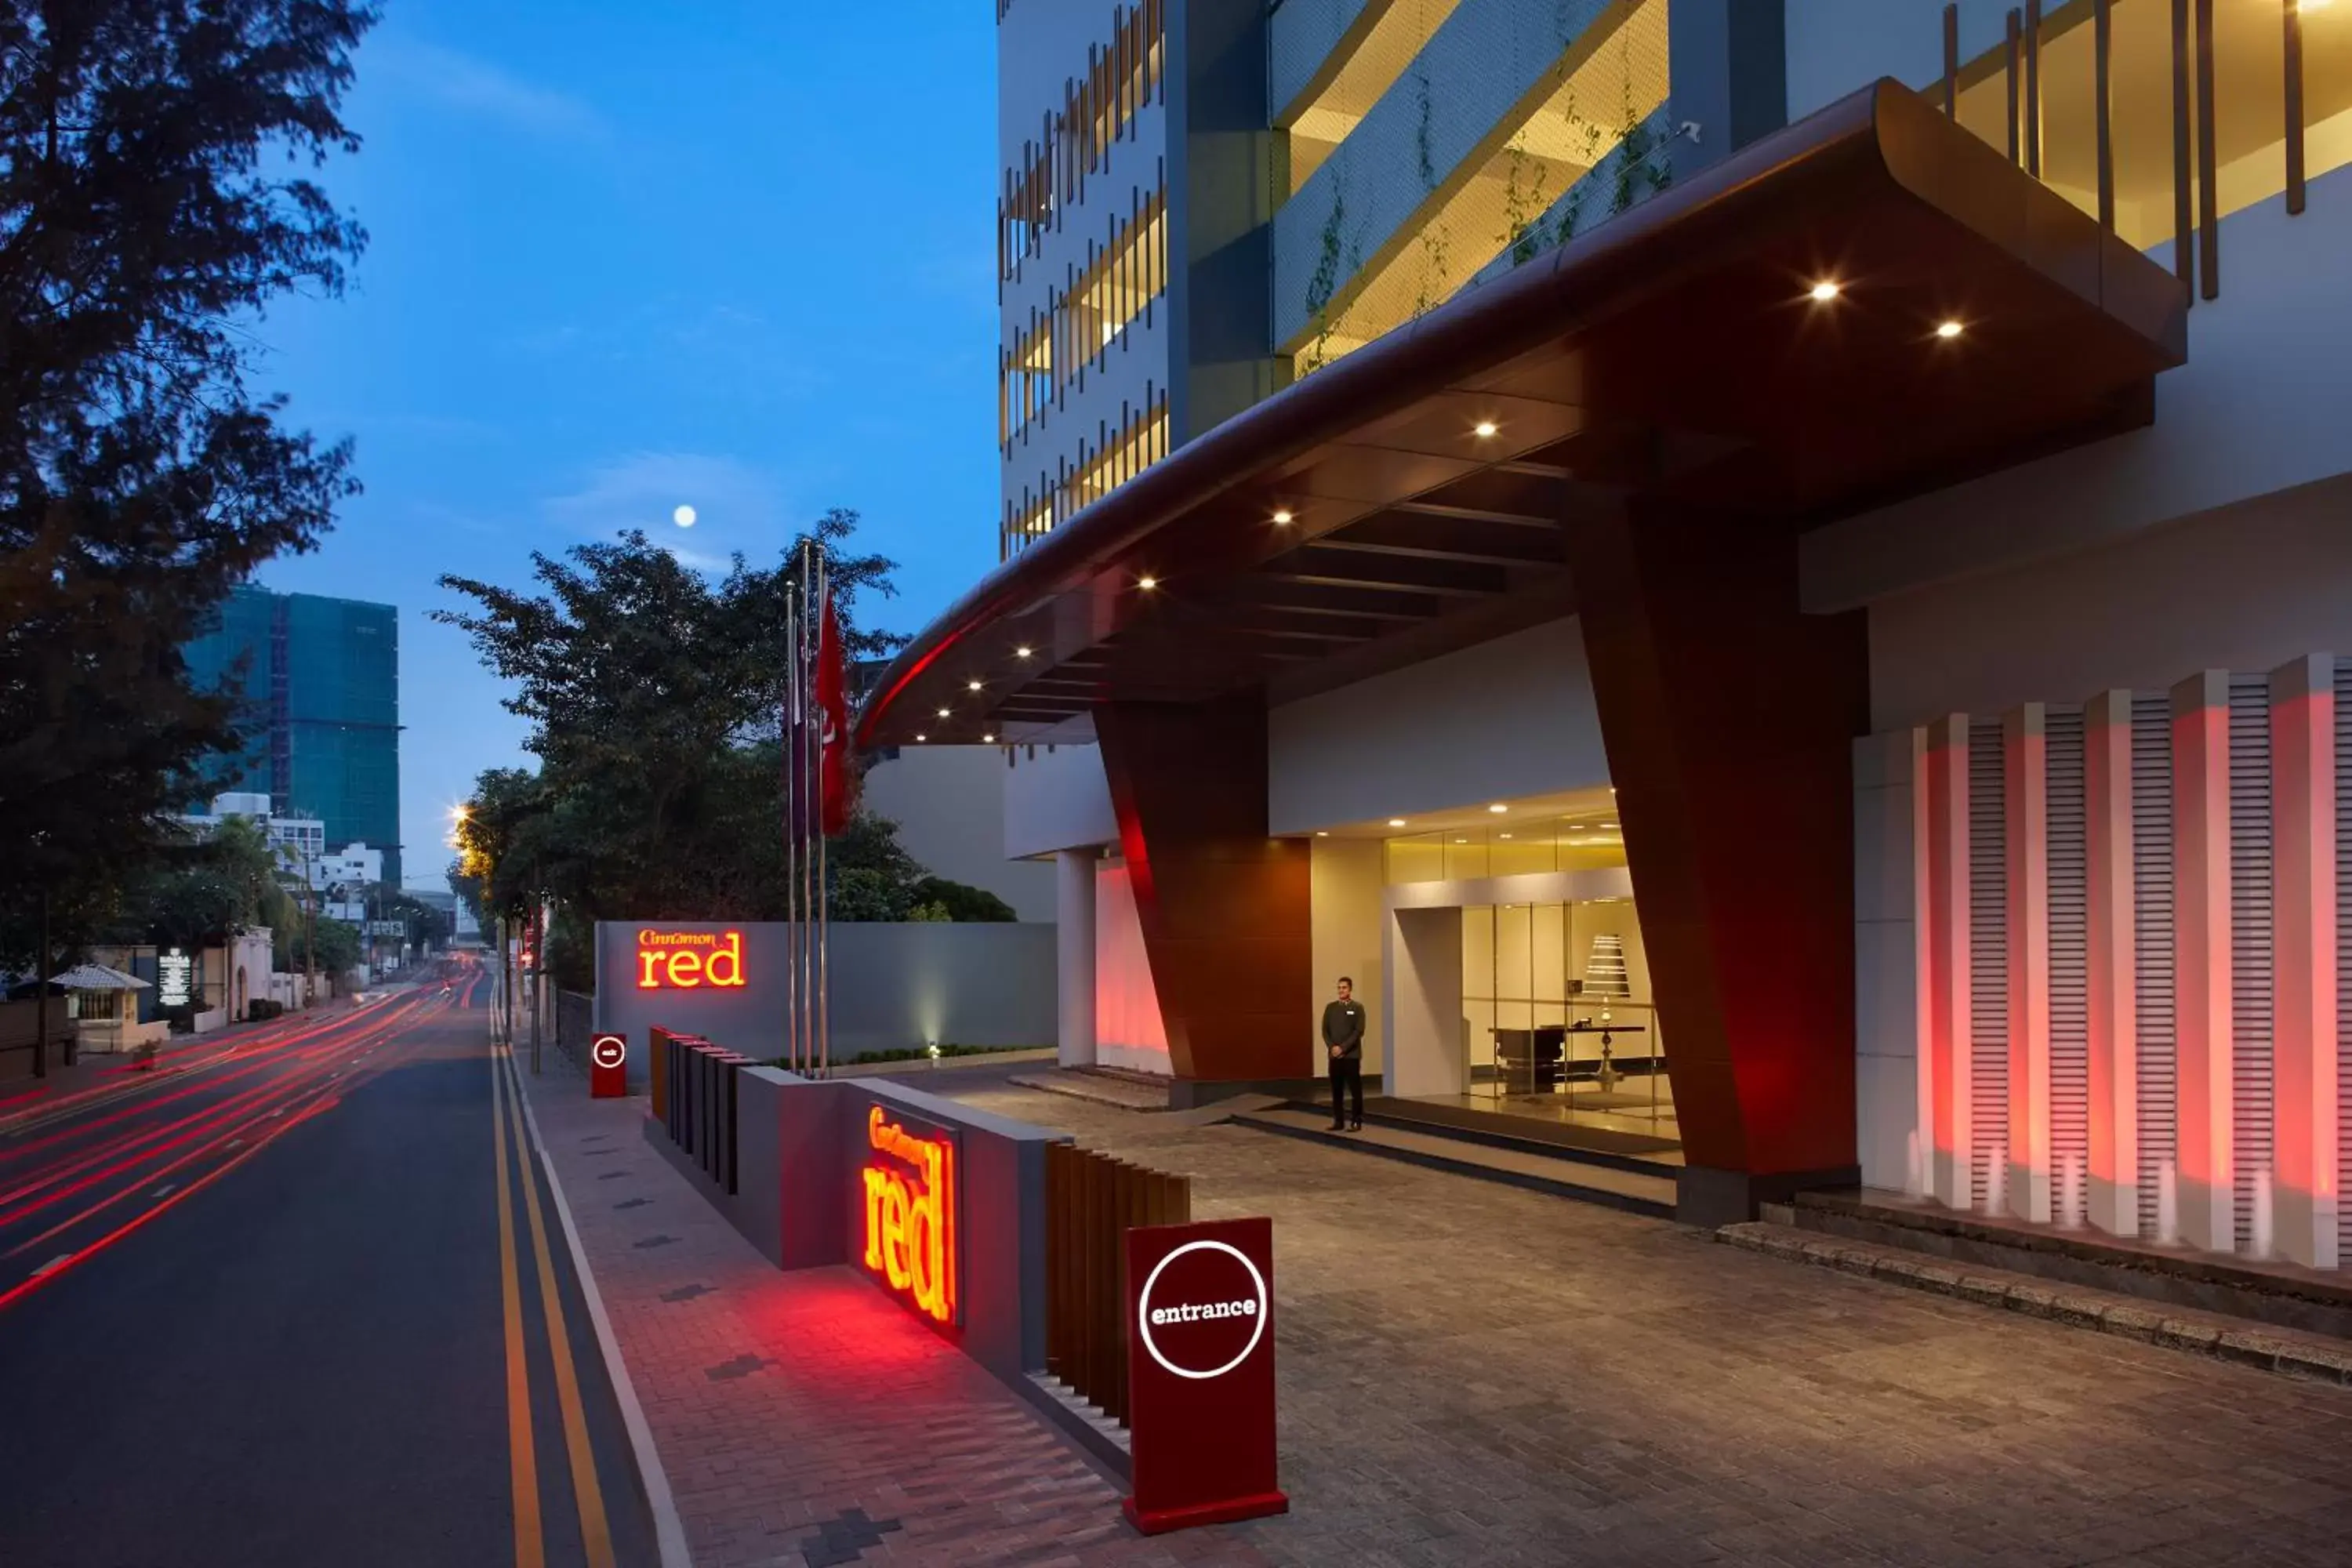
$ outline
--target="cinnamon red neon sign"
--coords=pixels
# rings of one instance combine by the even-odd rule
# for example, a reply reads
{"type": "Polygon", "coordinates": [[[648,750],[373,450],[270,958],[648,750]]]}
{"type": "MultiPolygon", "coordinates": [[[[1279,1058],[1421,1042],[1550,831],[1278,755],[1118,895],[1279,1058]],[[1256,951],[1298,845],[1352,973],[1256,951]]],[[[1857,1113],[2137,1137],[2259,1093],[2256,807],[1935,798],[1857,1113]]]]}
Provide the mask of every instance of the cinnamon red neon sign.
{"type": "Polygon", "coordinates": [[[874,1157],[864,1169],[865,1266],[922,1313],[941,1323],[954,1323],[958,1308],[954,1146],[948,1139],[921,1136],[886,1120],[881,1106],[870,1108],[866,1132],[874,1157]]]}
{"type": "Polygon", "coordinates": [[[743,971],[741,931],[681,931],[643,928],[637,932],[636,989],[667,989],[736,988],[747,984],[743,971]]]}

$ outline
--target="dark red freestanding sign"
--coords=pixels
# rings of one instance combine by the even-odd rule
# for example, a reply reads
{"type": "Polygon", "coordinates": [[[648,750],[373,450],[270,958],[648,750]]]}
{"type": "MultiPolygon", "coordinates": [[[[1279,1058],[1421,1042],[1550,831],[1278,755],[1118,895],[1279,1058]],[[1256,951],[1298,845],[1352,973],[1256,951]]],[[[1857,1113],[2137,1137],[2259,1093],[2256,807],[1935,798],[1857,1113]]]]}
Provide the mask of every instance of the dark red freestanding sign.
{"type": "Polygon", "coordinates": [[[1287,1499],[1277,1488],[1270,1218],[1255,1217],[1179,1226],[1135,1227],[1126,1233],[1132,1494],[1123,1504],[1129,1520],[1146,1534],[1287,1511],[1287,1499]]]}
{"type": "Polygon", "coordinates": [[[627,1095],[625,1080],[627,1052],[626,1037],[614,1033],[602,1033],[593,1036],[590,1051],[591,1098],[620,1098],[627,1095]]]}

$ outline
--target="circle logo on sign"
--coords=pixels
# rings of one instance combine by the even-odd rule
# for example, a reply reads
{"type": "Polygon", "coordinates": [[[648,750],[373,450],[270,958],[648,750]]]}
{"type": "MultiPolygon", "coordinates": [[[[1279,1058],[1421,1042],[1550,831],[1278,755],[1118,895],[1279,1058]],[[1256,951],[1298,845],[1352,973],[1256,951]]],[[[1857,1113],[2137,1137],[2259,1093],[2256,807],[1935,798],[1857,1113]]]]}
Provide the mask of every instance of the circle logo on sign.
{"type": "Polygon", "coordinates": [[[625,1061],[626,1045],[625,1037],[617,1035],[598,1036],[592,1045],[591,1060],[597,1067],[608,1069],[621,1068],[625,1061]]]}
{"type": "Polygon", "coordinates": [[[1268,1292],[1262,1273],[1244,1253],[1225,1242],[1206,1239],[1188,1243],[1171,1251],[1156,1265],[1147,1278],[1137,1305],[1138,1324],[1145,1349],[1156,1363],[1173,1375],[1192,1380],[1207,1380],[1222,1376],[1242,1364],[1255,1351],[1263,1336],[1268,1315],[1268,1292]],[[1164,1352],[1153,1331],[1153,1292],[1169,1267],[1186,1256],[1200,1253],[1228,1255],[1246,1272],[1255,1298],[1255,1311],[1250,1314],[1251,1331],[1241,1350],[1221,1364],[1205,1368],[1180,1365],[1164,1352]]]}

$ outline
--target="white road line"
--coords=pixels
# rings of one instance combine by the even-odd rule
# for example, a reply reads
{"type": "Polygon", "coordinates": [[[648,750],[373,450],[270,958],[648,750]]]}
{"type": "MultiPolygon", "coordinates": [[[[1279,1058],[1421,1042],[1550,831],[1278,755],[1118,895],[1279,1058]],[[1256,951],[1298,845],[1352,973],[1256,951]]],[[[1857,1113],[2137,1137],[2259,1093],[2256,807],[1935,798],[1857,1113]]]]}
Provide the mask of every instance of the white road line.
{"type": "Polygon", "coordinates": [[[40,1278],[69,1262],[74,1255],[63,1253],[43,1264],[32,1271],[30,1278],[40,1278]]]}

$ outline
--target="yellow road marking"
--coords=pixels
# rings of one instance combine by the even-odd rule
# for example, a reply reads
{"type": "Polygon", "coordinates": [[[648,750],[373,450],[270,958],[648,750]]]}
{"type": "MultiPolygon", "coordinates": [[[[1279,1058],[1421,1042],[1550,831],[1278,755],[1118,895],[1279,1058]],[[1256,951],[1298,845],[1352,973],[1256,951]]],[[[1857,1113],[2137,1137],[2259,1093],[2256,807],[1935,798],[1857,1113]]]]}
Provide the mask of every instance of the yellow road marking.
{"type": "Polygon", "coordinates": [[[588,1568],[615,1568],[608,1522],[589,1438],[573,1361],[535,1183],[530,1164],[519,1104],[521,1090],[511,1049],[501,1049],[509,1076],[507,1113],[511,1124],[555,1378],[588,1568]]]}
{"type": "Polygon", "coordinates": [[[510,1452],[510,1478],[513,1499],[515,1557],[518,1568],[544,1568],[544,1553],[516,1251],[509,1197],[503,1079],[494,1050],[491,1063],[494,1083],[493,1125],[507,1378],[507,1399],[510,1452]]]}

